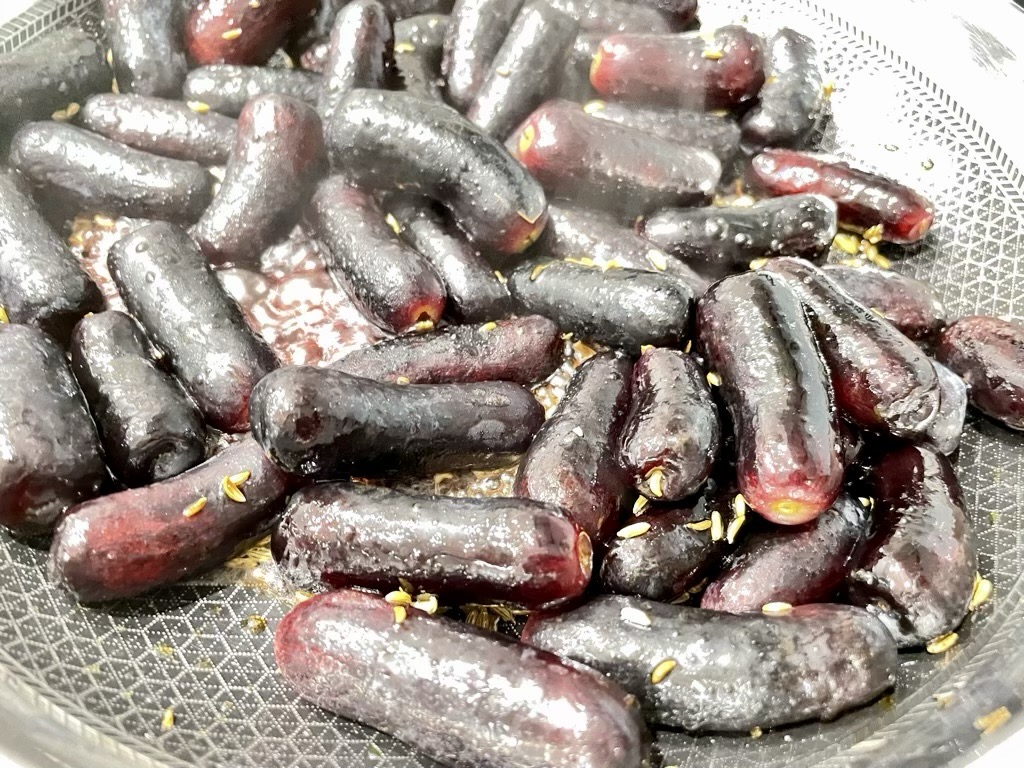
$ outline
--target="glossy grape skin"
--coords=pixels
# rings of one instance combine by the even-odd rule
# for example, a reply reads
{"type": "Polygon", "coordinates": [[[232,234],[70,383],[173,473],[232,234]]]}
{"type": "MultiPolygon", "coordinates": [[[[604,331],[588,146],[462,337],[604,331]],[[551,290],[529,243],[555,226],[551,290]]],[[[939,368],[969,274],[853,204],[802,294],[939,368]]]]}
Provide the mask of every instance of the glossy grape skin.
{"type": "Polygon", "coordinates": [[[696,12],[696,0],[667,0],[666,4],[657,0],[573,0],[551,0],[550,5],[559,11],[574,18],[584,32],[598,32],[608,34],[618,32],[668,32],[682,27],[692,21],[696,12]]]}
{"type": "Polygon", "coordinates": [[[211,200],[211,178],[198,163],[162,157],[135,149],[69,124],[51,121],[30,123],[23,126],[12,139],[9,163],[34,185],[43,202],[63,211],[72,211],[76,214],[121,215],[173,221],[191,222],[198,218],[211,200]]]}
{"type": "Polygon", "coordinates": [[[443,81],[440,70],[443,51],[443,45],[449,22],[449,16],[440,14],[422,14],[394,23],[395,51],[395,66],[398,78],[402,83],[404,91],[419,98],[443,102],[443,81]]]}
{"type": "Polygon", "coordinates": [[[639,491],[649,498],[679,501],[697,492],[709,477],[721,443],[721,423],[704,372],[691,357],[670,349],[654,348],[645,351],[633,368],[631,408],[622,433],[620,459],[639,491]],[[652,487],[651,474],[657,469],[658,489],[652,487]]]}
{"type": "Polygon", "coordinates": [[[823,269],[831,279],[857,301],[880,314],[910,339],[920,342],[932,341],[947,324],[947,310],[933,289],[928,284],[892,270],[885,270],[872,267],[855,267],[837,264],[826,264],[823,269]]]}
{"type": "Polygon", "coordinates": [[[458,0],[453,8],[448,31],[445,41],[441,68],[446,84],[446,94],[450,103],[461,111],[467,110],[486,79],[495,56],[501,47],[523,4],[523,0],[458,0]]]}
{"type": "Polygon", "coordinates": [[[138,486],[171,478],[206,459],[206,432],[196,405],[169,374],[159,369],[151,358],[148,342],[134,320],[122,312],[106,311],[83,318],[75,328],[70,347],[72,369],[81,386],[98,427],[107,461],[114,475],[128,486],[138,486]]]}
{"type": "Polygon", "coordinates": [[[239,117],[237,134],[221,188],[192,231],[194,237],[211,263],[219,266],[252,264],[267,247],[284,238],[299,220],[304,206],[326,166],[321,124],[314,110],[300,101],[277,93],[254,98],[243,109],[239,117]]]}
{"type": "Polygon", "coordinates": [[[68,365],[63,351],[54,340],[36,328],[26,325],[0,324],[0,388],[4,393],[0,401],[0,496],[0,523],[16,534],[30,535],[49,532],[60,515],[74,504],[97,495],[107,476],[96,430],[82,393],[68,365]]]}
{"type": "Polygon", "coordinates": [[[561,261],[525,262],[509,275],[509,288],[521,311],[550,317],[563,329],[583,339],[618,348],[634,354],[644,345],[677,346],[684,344],[689,329],[694,290],[686,281],[672,274],[646,272],[630,269],[607,269],[561,261]]]}
{"type": "Polygon", "coordinates": [[[328,269],[336,281],[347,287],[369,316],[390,332],[401,333],[413,330],[420,321],[439,322],[446,303],[446,291],[437,273],[428,261],[398,238],[386,221],[385,214],[367,190],[350,185],[343,176],[337,175],[322,181],[313,194],[306,217],[313,231],[326,247],[328,269]]]}
{"type": "Polygon", "coordinates": [[[519,465],[514,484],[514,494],[559,506],[588,534],[598,548],[608,541],[616,529],[627,494],[628,480],[617,461],[619,440],[629,402],[630,374],[631,364],[628,358],[605,352],[589,359],[576,370],[556,410],[540,429],[519,465]]]}
{"type": "Polygon", "coordinates": [[[734,107],[754,99],[765,80],[763,41],[744,27],[732,25],[714,29],[710,42],[701,32],[678,35],[648,34],[619,34],[606,37],[595,56],[591,70],[591,83],[601,96],[614,100],[704,110],[734,107]],[[706,56],[707,51],[717,51],[719,56],[706,56]]]}
{"type": "Polygon", "coordinates": [[[181,87],[189,68],[180,31],[184,18],[184,7],[180,0],[104,0],[103,5],[106,36],[109,43],[119,93],[158,97],[174,98],[180,95],[181,87]]]}
{"type": "Polygon", "coordinates": [[[753,509],[776,524],[793,525],[809,522],[830,507],[839,494],[843,475],[841,449],[828,374],[799,300],[783,279],[762,270],[728,278],[714,285],[698,302],[697,315],[698,337],[707,356],[709,369],[722,381],[722,393],[732,418],[737,442],[739,490],[753,509]]]}
{"type": "Polygon", "coordinates": [[[71,102],[82,104],[92,94],[110,90],[112,73],[105,60],[103,48],[85,32],[72,25],[54,30],[13,51],[0,55],[0,101],[5,107],[0,113],[0,147],[5,148],[17,128],[28,121],[49,119],[56,110],[66,109],[71,102]]]}
{"type": "Polygon", "coordinates": [[[510,257],[522,252],[538,238],[547,221],[546,200],[541,185],[497,142],[446,105],[423,101],[402,93],[357,89],[346,94],[324,129],[335,170],[345,175],[351,182],[382,190],[400,190],[426,195],[449,207],[458,223],[476,245],[510,257]]]}
{"type": "Polygon", "coordinates": [[[827,254],[837,231],[835,203],[819,195],[800,195],[759,202],[750,207],[715,207],[691,209],[665,209],[644,220],[640,231],[645,238],[679,259],[734,268],[746,268],[756,259],[786,256],[820,260],[827,254]]]}
{"type": "Polygon", "coordinates": [[[986,414],[1012,429],[1024,431],[1024,327],[1020,323],[992,317],[973,316],[961,318],[950,325],[940,337],[937,349],[937,359],[962,377],[967,385],[971,404],[986,414]]]}
{"type": "Polygon", "coordinates": [[[283,69],[268,67],[216,64],[194,68],[188,75],[183,86],[183,99],[208,105],[212,111],[231,117],[237,117],[249,101],[260,96],[271,94],[285,95],[312,106],[316,105],[321,86],[322,79],[317,75],[297,69],[283,69]]]}
{"type": "Polygon", "coordinates": [[[385,206],[398,228],[399,237],[429,262],[441,279],[447,292],[446,313],[463,323],[481,322],[501,319],[512,313],[512,301],[508,290],[493,267],[437,204],[425,197],[400,195],[388,200],[385,206]]]}
{"type": "Polygon", "coordinates": [[[82,603],[93,603],[135,596],[214,568],[267,533],[295,482],[277,469],[254,440],[247,436],[204,463],[176,477],[158,483],[105,496],[72,508],[58,527],[51,546],[48,568],[51,583],[69,589],[82,603]],[[228,497],[222,488],[225,478],[249,471],[249,477],[236,485],[246,500],[241,502],[228,497]],[[200,510],[190,517],[185,510],[205,498],[200,510]]]}
{"type": "Polygon", "coordinates": [[[586,668],[561,661],[558,657],[449,619],[431,617],[413,609],[397,624],[393,606],[372,595],[345,590],[315,597],[296,606],[279,624],[274,642],[277,667],[287,682],[304,698],[343,717],[361,722],[405,741],[449,768],[517,768],[524,765],[558,768],[649,768],[649,738],[636,710],[620,687],[586,668]],[[570,721],[548,713],[573,712],[570,721]]]}
{"type": "Polygon", "coordinates": [[[881,453],[870,463],[865,485],[875,502],[873,532],[856,567],[847,580],[851,600],[879,616],[901,647],[921,646],[957,628],[967,613],[977,571],[977,555],[974,537],[955,470],[946,458],[927,446],[903,444],[881,453]]]}
{"type": "Polygon", "coordinates": [[[573,259],[588,258],[603,267],[608,266],[652,272],[665,272],[679,277],[694,290],[695,295],[702,294],[710,283],[682,261],[672,257],[646,240],[606,211],[566,205],[549,205],[549,223],[534,250],[559,259],[573,259]]]}
{"type": "Polygon", "coordinates": [[[601,596],[577,609],[555,616],[535,614],[524,629],[523,641],[600,670],[639,698],[646,719],[653,724],[693,731],[743,732],[814,719],[831,720],[845,710],[870,701],[892,686],[898,664],[895,644],[883,624],[863,610],[852,606],[823,604],[796,607],[786,615],[770,616],[762,614],[734,615],[619,596],[601,596]],[[654,684],[651,675],[668,659],[677,662],[664,678],[654,684]]]}
{"type": "Polygon", "coordinates": [[[481,85],[467,111],[467,117],[490,135],[503,139],[549,95],[561,75],[564,63],[577,36],[578,26],[574,19],[554,9],[542,0],[531,0],[522,7],[492,63],[490,73],[481,85]]]}
{"type": "Polygon", "coordinates": [[[270,457],[286,471],[318,479],[337,479],[349,476],[383,476],[400,472],[429,474],[446,470],[469,468],[482,469],[510,466],[526,450],[543,420],[543,408],[527,389],[504,381],[473,384],[406,385],[379,383],[325,368],[292,365],[266,376],[252,393],[251,412],[253,433],[270,457]]]}
{"type": "Polygon", "coordinates": [[[854,564],[869,527],[870,516],[862,503],[842,494],[833,505],[815,520],[801,526],[763,530],[744,538],[721,575],[709,584],[701,600],[701,608],[736,613],[760,611],[763,606],[775,602],[800,605],[826,601],[843,582],[854,564]]]}
{"type": "Polygon", "coordinates": [[[141,227],[115,244],[109,258],[111,274],[129,311],[144,329],[157,348],[164,353],[171,368],[194,399],[209,425],[226,431],[239,432],[249,429],[249,400],[253,387],[266,374],[277,367],[278,361],[267,343],[251,330],[237,305],[228,295],[198,248],[184,230],[169,224],[155,223],[141,227]]]}
{"type": "Polygon", "coordinates": [[[487,381],[507,381],[527,385],[542,380],[553,372],[563,360],[563,341],[558,326],[546,318],[529,315],[475,326],[452,326],[434,333],[401,336],[353,351],[331,366],[336,369],[359,377],[394,383],[401,378],[413,384],[472,383],[487,381]]]}
{"type": "Polygon", "coordinates": [[[129,94],[111,94],[92,96],[82,108],[79,119],[86,128],[114,140],[144,151],[177,159],[194,161],[207,165],[218,165],[226,162],[234,145],[237,126],[236,121],[219,114],[199,114],[180,101],[129,94]]]}
{"type": "Polygon", "coordinates": [[[837,406],[850,420],[867,429],[885,432],[900,437],[915,438],[923,435],[934,418],[938,407],[938,383],[934,368],[924,352],[888,322],[844,292],[824,271],[805,261],[788,258],[771,260],[764,268],[785,279],[811,314],[819,346],[831,372],[837,406]]]}
{"type": "Polygon", "coordinates": [[[593,118],[578,105],[562,100],[551,100],[538,107],[511,135],[506,143],[510,151],[541,184],[552,197],[573,200],[580,204],[610,210],[625,223],[664,206],[704,205],[708,202],[722,174],[721,162],[709,151],[680,145],[626,126],[593,118]]]}
{"type": "Polygon", "coordinates": [[[190,58],[197,64],[233,64],[258,65],[266,62],[291,30],[300,25],[312,16],[317,6],[316,0],[261,0],[255,3],[250,0],[201,0],[192,7],[184,26],[184,40],[190,58]]]}
{"type": "Polygon", "coordinates": [[[506,601],[529,608],[550,607],[578,597],[588,585],[592,568],[592,550],[589,538],[556,507],[524,499],[489,498],[485,499],[411,495],[385,488],[347,483],[318,484],[294,494],[273,539],[274,555],[288,576],[301,586],[319,580],[333,587],[351,587],[392,591],[403,577],[421,592],[433,593],[446,603],[456,601],[486,604],[506,601]]]}
{"type": "Polygon", "coordinates": [[[3,170],[0,174],[0,301],[10,322],[35,326],[49,334],[62,344],[66,343],[76,322],[84,315],[102,308],[103,300],[99,289],[86,273],[62,240],[51,228],[31,197],[14,173],[3,170]]]}
{"type": "Polygon", "coordinates": [[[771,74],[758,94],[758,104],[743,117],[742,124],[744,146],[749,147],[787,147],[800,148],[807,140],[825,111],[826,99],[823,78],[818,59],[817,47],[811,39],[789,28],[783,28],[767,41],[765,71],[771,74]]]}
{"type": "Polygon", "coordinates": [[[385,87],[394,78],[394,32],[385,8],[376,0],[356,0],[345,5],[338,14],[331,32],[327,59],[324,65],[321,91],[318,101],[318,111],[325,124],[330,119],[345,93],[355,88],[379,89],[385,87]]]}
{"type": "Polygon", "coordinates": [[[938,377],[939,397],[939,407],[935,418],[929,426],[927,432],[928,441],[939,451],[949,457],[958,449],[964,428],[969,397],[967,385],[959,375],[940,363],[932,361],[938,377]]]}
{"type": "Polygon", "coordinates": [[[601,583],[606,591],[621,594],[634,595],[661,602],[671,602],[682,597],[690,590],[698,590],[705,578],[715,572],[732,546],[723,538],[714,541],[709,530],[696,530],[687,526],[709,520],[713,511],[718,511],[725,521],[729,519],[735,489],[709,489],[695,501],[671,505],[648,505],[643,514],[629,519],[629,525],[646,523],[651,526],[644,534],[631,538],[616,537],[609,542],[600,570],[601,583]]]}
{"type": "Polygon", "coordinates": [[[930,229],[934,219],[932,203],[916,192],[888,178],[814,155],[786,149],[769,149],[752,158],[748,176],[751,183],[775,196],[808,193],[822,194],[837,202],[840,223],[863,231],[881,225],[881,239],[896,243],[913,243],[923,239],[930,229]]]}
{"type": "Polygon", "coordinates": [[[596,119],[605,120],[637,129],[658,137],[684,145],[711,150],[724,164],[736,157],[740,144],[740,129],[733,117],[670,107],[656,107],[614,102],[592,101],[584,106],[585,111],[596,119]]]}

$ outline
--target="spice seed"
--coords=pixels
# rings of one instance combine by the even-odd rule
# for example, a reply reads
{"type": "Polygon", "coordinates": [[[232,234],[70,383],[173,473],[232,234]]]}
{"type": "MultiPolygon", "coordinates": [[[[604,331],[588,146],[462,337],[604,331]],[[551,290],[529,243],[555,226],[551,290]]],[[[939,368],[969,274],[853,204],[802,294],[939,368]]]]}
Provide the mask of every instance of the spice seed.
{"type": "Polygon", "coordinates": [[[732,505],[733,514],[737,517],[745,517],[747,506],[745,498],[741,492],[733,498],[732,505]]]}
{"type": "Polygon", "coordinates": [[[709,530],[713,524],[711,518],[703,520],[685,524],[685,527],[698,532],[709,530]]]}
{"type": "Polygon", "coordinates": [[[384,596],[385,601],[392,605],[406,606],[412,604],[412,598],[410,594],[403,590],[396,590],[388,593],[384,596]]]}
{"type": "Polygon", "coordinates": [[[577,353],[584,359],[588,359],[596,354],[596,351],[584,342],[578,341],[573,343],[573,350],[577,353]]]}
{"type": "Polygon", "coordinates": [[[230,482],[237,486],[243,484],[251,478],[251,470],[244,470],[229,477],[230,482]]]}
{"type": "Polygon", "coordinates": [[[883,228],[881,224],[877,224],[865,230],[863,237],[871,244],[876,245],[882,241],[883,232],[883,228]]]}
{"type": "Polygon", "coordinates": [[[1008,722],[1011,718],[1011,714],[1006,706],[1003,706],[979,718],[974,721],[974,727],[984,735],[989,735],[1008,722]]]}
{"type": "Polygon", "coordinates": [[[481,332],[486,333],[491,331],[497,328],[497,323],[492,321],[485,324],[480,328],[481,332]]]}
{"type": "Polygon", "coordinates": [[[415,45],[409,42],[404,41],[394,44],[394,51],[397,53],[411,53],[416,51],[415,45]]]}
{"type": "Polygon", "coordinates": [[[408,615],[406,607],[401,605],[395,605],[393,608],[394,623],[398,625],[402,624],[406,619],[408,615]]]}
{"type": "Polygon", "coordinates": [[[206,505],[208,500],[206,496],[203,496],[198,499],[187,506],[183,511],[183,515],[188,518],[193,517],[201,512],[206,505]]]}
{"type": "Polygon", "coordinates": [[[430,615],[436,614],[439,608],[439,602],[435,595],[427,593],[422,593],[411,603],[412,607],[417,609],[430,615]]]}
{"type": "Polygon", "coordinates": [[[659,271],[663,271],[667,270],[668,264],[666,256],[658,250],[648,250],[647,257],[651,264],[659,271]]]}
{"type": "Polygon", "coordinates": [[[716,510],[712,512],[711,519],[711,537],[712,541],[719,541],[725,537],[724,525],[722,517],[719,511],[716,510]]]}
{"type": "Polygon", "coordinates": [[[175,715],[173,707],[168,707],[164,710],[161,722],[161,730],[165,732],[171,730],[175,724],[175,715]]]}
{"type": "Polygon", "coordinates": [[[207,114],[211,109],[210,104],[200,101],[187,101],[186,104],[189,109],[199,114],[207,114]]]}
{"type": "Polygon", "coordinates": [[[647,473],[646,478],[651,494],[657,498],[662,498],[664,489],[663,487],[664,473],[662,467],[655,467],[647,473]]]}
{"type": "Polygon", "coordinates": [[[10,320],[8,315],[5,309],[0,305],[0,324],[9,324],[10,320]]]}
{"type": "Polygon", "coordinates": [[[242,30],[239,28],[229,30],[225,31],[221,36],[223,40],[227,41],[234,40],[238,38],[242,35],[242,30]]]}
{"type": "Polygon", "coordinates": [[[976,610],[989,600],[993,592],[994,587],[991,581],[977,574],[974,588],[968,609],[971,613],[976,610]]]}
{"type": "Polygon", "coordinates": [[[854,235],[847,233],[838,233],[833,240],[833,246],[847,254],[851,255],[855,255],[859,252],[860,244],[860,240],[854,235]]]}
{"type": "Polygon", "coordinates": [[[723,383],[722,379],[720,375],[714,372],[708,372],[707,377],[707,381],[710,386],[715,387],[720,387],[723,383]]]}
{"type": "Polygon", "coordinates": [[[642,610],[630,606],[626,606],[620,612],[620,619],[625,622],[640,627],[651,627],[652,623],[651,618],[642,610]]]}
{"type": "Polygon", "coordinates": [[[927,652],[934,655],[941,654],[951,649],[957,643],[959,638],[958,633],[951,632],[934,639],[926,647],[927,652]]]}
{"type": "Polygon", "coordinates": [[[395,378],[395,383],[402,386],[410,384],[410,380],[408,376],[401,375],[395,378]]]}
{"type": "Polygon", "coordinates": [[[535,281],[540,274],[551,265],[549,264],[542,264],[537,266],[531,271],[530,278],[531,281],[535,281]]]}
{"type": "Polygon", "coordinates": [[[678,665],[675,659],[665,659],[655,666],[650,675],[650,679],[651,683],[656,685],[662,682],[674,669],[678,665]]]}
{"type": "Polygon", "coordinates": [[[792,605],[786,602],[770,602],[762,606],[762,613],[769,615],[785,615],[791,612],[793,607],[792,605]]]}
{"type": "Polygon", "coordinates": [[[393,231],[397,234],[401,234],[402,230],[402,225],[392,213],[388,213],[385,218],[386,222],[393,231]]]}
{"type": "Polygon", "coordinates": [[[231,480],[230,476],[226,476],[222,479],[221,486],[222,492],[230,499],[239,503],[244,503],[246,498],[239,488],[231,480]]]}
{"type": "Polygon", "coordinates": [[[737,536],[745,521],[745,517],[739,516],[741,517],[735,517],[729,524],[726,535],[726,541],[730,544],[734,543],[737,536]]]}
{"type": "Polygon", "coordinates": [[[649,522],[639,522],[628,525],[621,529],[616,534],[618,538],[627,539],[635,538],[644,535],[650,530],[651,526],[649,522]]]}
{"type": "Polygon", "coordinates": [[[640,515],[648,504],[649,504],[649,500],[643,496],[639,496],[634,504],[633,509],[633,515],[640,515]]]}
{"type": "Polygon", "coordinates": [[[750,736],[754,739],[758,739],[762,737],[763,733],[762,729],[758,726],[755,726],[750,732],[750,736]]]}
{"type": "Polygon", "coordinates": [[[416,332],[428,332],[434,330],[434,321],[427,319],[416,322],[413,329],[416,332]]]}
{"type": "Polygon", "coordinates": [[[588,114],[592,114],[604,110],[606,106],[605,102],[600,100],[593,100],[583,105],[583,111],[588,114]]]}

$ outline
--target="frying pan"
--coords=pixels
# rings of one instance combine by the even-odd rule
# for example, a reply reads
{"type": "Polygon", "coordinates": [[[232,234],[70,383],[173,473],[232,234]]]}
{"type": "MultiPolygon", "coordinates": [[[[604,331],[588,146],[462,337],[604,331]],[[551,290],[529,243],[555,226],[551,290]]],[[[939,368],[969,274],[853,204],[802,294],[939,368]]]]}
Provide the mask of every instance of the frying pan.
{"type": "MultiPolygon", "coordinates": [[[[153,595],[90,610],[45,584],[44,551],[0,538],[0,751],[24,766],[274,766],[278,768],[429,768],[435,764],[379,732],[337,719],[297,699],[273,671],[272,628],[290,605],[288,589],[275,581],[272,565],[247,561],[153,595]],[[173,727],[166,728],[169,708],[173,709],[173,727]]],[[[824,133],[823,148],[854,162],[891,174],[926,192],[937,204],[936,226],[924,246],[901,255],[896,268],[933,284],[953,313],[1021,316],[1024,293],[1024,203],[1021,174],[1001,145],[937,83],[875,37],[888,21],[880,15],[863,27],[850,23],[839,0],[703,0],[701,16],[715,24],[746,17],[755,29],[766,33],[787,24],[818,40],[838,89],[833,98],[834,120],[824,133]]],[[[944,655],[904,654],[893,695],[828,724],[810,724],[766,733],[762,738],[657,734],[664,765],[697,768],[924,766],[963,764],[1021,724],[1024,672],[1024,439],[974,414],[963,440],[958,466],[979,542],[981,571],[995,582],[995,598],[965,622],[959,644],[944,655]]],[[[15,48],[52,29],[75,23],[97,30],[97,0],[45,0],[0,29],[0,51],[15,48]]],[[[923,22],[936,4],[915,3],[923,22]]],[[[912,34],[927,39],[930,24],[922,23],[912,34]]]]}

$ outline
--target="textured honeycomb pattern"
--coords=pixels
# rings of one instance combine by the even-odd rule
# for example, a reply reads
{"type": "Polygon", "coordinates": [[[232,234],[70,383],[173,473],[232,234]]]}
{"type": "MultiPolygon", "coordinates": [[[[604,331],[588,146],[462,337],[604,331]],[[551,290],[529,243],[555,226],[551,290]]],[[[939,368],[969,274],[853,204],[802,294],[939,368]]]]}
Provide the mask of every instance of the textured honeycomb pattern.
{"type": "MultiPolygon", "coordinates": [[[[120,754],[136,765],[226,766],[427,768],[434,764],[381,734],[336,719],[293,698],[274,672],[270,643],[275,624],[291,602],[266,566],[251,570],[230,569],[153,596],[92,611],[47,588],[42,568],[43,553],[3,538],[0,542],[0,665],[36,694],[41,706],[59,710],[69,725],[121,743],[120,754]],[[174,707],[174,726],[161,727],[167,707],[174,707]]],[[[786,23],[818,39],[837,84],[833,121],[823,145],[856,162],[881,169],[926,191],[937,202],[938,220],[929,242],[900,261],[898,268],[933,282],[954,312],[1021,316],[1024,288],[1019,259],[1023,251],[1021,177],[978,125],[914,67],[831,13],[803,0],[778,0],[772,3],[705,0],[703,16],[712,23],[747,17],[754,28],[766,32],[786,23]]],[[[1018,712],[1024,683],[1024,605],[1021,574],[1024,569],[1024,440],[977,417],[966,435],[958,461],[981,550],[981,568],[996,584],[996,599],[968,621],[958,646],[942,657],[905,656],[895,695],[831,724],[804,726],[767,734],[762,739],[659,735],[665,764],[692,768],[845,765],[934,765],[980,738],[976,718],[1002,705],[1018,712]],[[954,694],[941,708],[933,697],[938,691],[954,694]]],[[[18,45],[67,18],[89,13],[89,2],[48,3],[25,22],[0,29],[0,50],[18,45]]]]}

